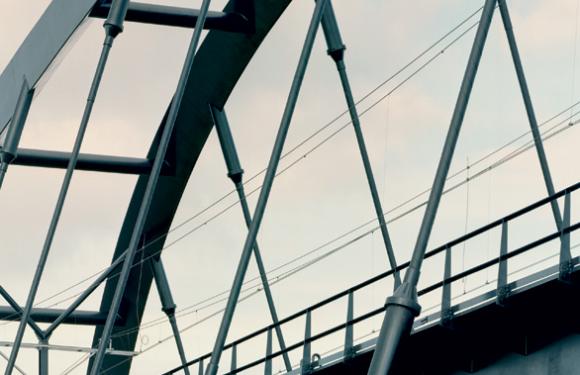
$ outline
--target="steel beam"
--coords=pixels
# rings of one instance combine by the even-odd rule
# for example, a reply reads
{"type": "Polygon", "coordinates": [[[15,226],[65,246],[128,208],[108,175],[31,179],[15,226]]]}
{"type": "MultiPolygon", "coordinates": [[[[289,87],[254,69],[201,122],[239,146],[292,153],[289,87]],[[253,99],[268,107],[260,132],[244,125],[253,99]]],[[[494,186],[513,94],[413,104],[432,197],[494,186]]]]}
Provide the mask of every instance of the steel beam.
{"type": "Polygon", "coordinates": [[[384,375],[389,372],[398,349],[401,339],[409,335],[411,330],[414,319],[420,312],[420,307],[418,303],[417,286],[419,280],[421,267],[449,169],[468,103],[495,8],[497,0],[486,0],[471,51],[452,118],[427,205],[409,267],[406,272],[404,282],[396,291],[393,296],[387,299],[385,316],[377,342],[377,346],[368,371],[368,375],[384,375]]]}
{"type": "MultiPolygon", "coordinates": [[[[77,310],[68,316],[63,322],[64,324],[85,325],[95,326],[104,324],[107,314],[102,312],[77,310]]],[[[66,311],[62,309],[40,308],[33,308],[29,317],[35,322],[40,323],[52,323],[61,315],[66,311]]],[[[13,321],[21,320],[20,315],[13,307],[7,306],[0,306],[0,320],[13,321]]]]}
{"type": "Polygon", "coordinates": [[[39,287],[54,237],[57,228],[73,175],[80,150],[92,111],[111,48],[116,37],[123,29],[123,21],[129,0],[114,0],[108,17],[104,24],[105,36],[100,55],[89,92],[81,121],[77,132],[71,155],[61,187],[37,265],[22,316],[14,341],[14,345],[6,368],[5,375],[11,375],[19,352],[27,322],[39,287]]]}
{"type": "MultiPolygon", "coordinates": [[[[209,103],[223,108],[241,76],[264,39],[288,6],[290,0],[278,0],[274,2],[250,0],[255,9],[256,32],[248,35],[210,30],[195,57],[184,98],[185,105],[181,106],[172,136],[169,153],[172,157],[175,174],[170,177],[161,176],[154,195],[152,207],[147,218],[144,230],[148,238],[160,238],[147,244],[144,257],[148,257],[155,253],[162,252],[165,239],[163,235],[169,230],[185,188],[193,184],[204,184],[202,180],[192,180],[190,177],[213,127],[211,115],[207,109],[209,103]]],[[[139,334],[138,328],[141,321],[153,280],[153,276],[149,266],[142,269],[135,267],[131,272],[120,310],[124,312],[123,323],[115,325],[112,338],[113,347],[128,350],[134,350],[139,334]]],[[[113,257],[115,260],[127,249],[147,183],[148,176],[140,176],[130,201],[113,257]]],[[[103,365],[109,375],[124,375],[129,373],[132,363],[131,359],[107,356],[103,365]]],[[[107,281],[100,308],[104,312],[109,311],[118,281],[116,277],[107,281]]],[[[160,136],[167,119],[160,119],[161,124],[146,157],[153,159],[158,148],[160,136]]],[[[96,328],[91,346],[96,347],[103,330],[102,326],[96,328]]],[[[231,1],[225,6],[224,12],[234,12],[237,1],[231,1]]]]}
{"type": "Polygon", "coordinates": [[[161,136],[151,172],[148,179],[146,188],[136,221],[132,232],[130,241],[123,264],[107,319],[90,372],[91,375],[99,375],[115,322],[125,290],[135,255],[142,237],[146,222],[152,203],[156,187],[169,145],[186,87],[191,68],[201,35],[205,19],[208,11],[210,0],[203,0],[200,16],[197,20],[195,29],[191,40],[178,83],[161,136]]]}
{"type": "Polygon", "coordinates": [[[0,102],[0,134],[9,122],[14,112],[23,78],[25,76],[31,88],[37,87],[44,74],[57,58],[59,54],[65,47],[75,32],[83,22],[97,0],[52,0],[45,11],[36,23],[8,64],[0,76],[0,91],[2,95],[0,102]]]}
{"type": "MultiPolygon", "coordinates": [[[[194,28],[200,13],[200,10],[180,7],[151,4],[135,2],[131,2],[126,17],[126,21],[131,22],[188,28],[194,28]]],[[[204,25],[204,29],[211,29],[235,32],[247,32],[252,31],[253,27],[244,15],[234,12],[223,12],[209,11],[204,25]]],[[[110,7],[110,3],[97,3],[90,12],[89,16],[95,18],[106,18],[110,7]]]]}
{"type": "Polygon", "coordinates": [[[215,341],[207,371],[207,375],[217,375],[220,359],[236,306],[252,252],[255,246],[257,235],[262,221],[284,145],[308,63],[317,32],[327,0],[318,0],[310,23],[289,94],[274,145],[254,214],[244,245],[240,259],[217,336],[215,341]]]}
{"type": "MultiPolygon", "coordinates": [[[[79,154],[76,166],[76,170],[128,174],[145,175],[150,173],[152,166],[152,161],[145,158],[140,158],[87,154],[79,154]]],[[[66,169],[71,157],[70,153],[66,152],[26,149],[18,149],[17,155],[12,164],[14,165],[49,168],[66,169]]],[[[171,175],[173,172],[168,163],[165,163],[162,171],[163,175],[171,175]]]]}

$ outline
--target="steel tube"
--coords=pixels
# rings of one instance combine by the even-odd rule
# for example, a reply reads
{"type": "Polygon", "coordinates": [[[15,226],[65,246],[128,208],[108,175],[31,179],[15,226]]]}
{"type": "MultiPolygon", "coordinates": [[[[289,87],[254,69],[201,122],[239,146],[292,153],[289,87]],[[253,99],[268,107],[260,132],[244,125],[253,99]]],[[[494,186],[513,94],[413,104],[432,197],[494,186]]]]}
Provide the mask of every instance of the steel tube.
{"type": "MultiPolygon", "coordinates": [[[[104,312],[94,311],[76,310],[71,314],[62,322],[63,324],[86,325],[95,326],[104,324],[107,316],[104,312]]],[[[34,322],[41,323],[52,323],[66,310],[62,309],[42,308],[33,308],[30,317],[34,322]]],[[[11,306],[0,306],[0,320],[5,321],[12,321],[19,320],[20,310],[15,309],[11,306]]]]}
{"type": "MultiPolygon", "coordinates": [[[[76,165],[75,170],[129,174],[149,174],[152,167],[152,161],[148,159],[142,158],[124,157],[103,155],[87,154],[80,153],[76,165]]],[[[71,153],[65,152],[28,149],[19,149],[17,157],[11,164],[15,165],[37,167],[66,169],[71,157],[71,153]]],[[[167,164],[161,173],[166,175],[171,174],[170,167],[167,164]]]]}
{"type": "Polygon", "coordinates": [[[170,323],[180,359],[182,364],[184,366],[183,370],[186,375],[190,375],[190,372],[187,366],[184,365],[188,362],[186,356],[175,316],[176,305],[174,302],[169,283],[163,264],[160,258],[158,260],[152,259],[151,262],[154,278],[162,306],[162,310],[167,316],[170,323]]]}
{"type": "Polygon", "coordinates": [[[101,273],[97,279],[77,297],[69,307],[56,318],[46,330],[45,332],[47,336],[50,336],[58,326],[71,316],[76,309],[99,287],[104,280],[106,280],[121,263],[125,256],[121,256],[114,261],[105,271],[101,273]]]}
{"type": "Polygon", "coordinates": [[[401,284],[401,279],[399,274],[396,270],[397,264],[391,240],[389,234],[375,180],[359,118],[349,81],[344,60],[344,51],[346,48],[342,41],[339,30],[337,20],[330,2],[327,6],[322,19],[322,25],[328,49],[328,54],[332,57],[336,64],[351,120],[354,130],[365,173],[371,194],[376,216],[380,226],[381,233],[391,268],[395,271],[393,275],[395,280],[395,288],[401,284]]]}
{"type": "MultiPolygon", "coordinates": [[[[105,23],[106,36],[103,45],[100,57],[89,93],[81,122],[77,134],[67,169],[61,187],[57,201],[41,253],[29,293],[20,324],[18,328],[11,353],[9,362],[6,368],[5,375],[11,375],[22,341],[27,321],[30,315],[50,250],[55,233],[57,228],[75,168],[78,157],[100,84],[112,45],[116,36],[120,31],[118,25],[105,23]]],[[[116,0],[113,6],[113,8],[126,6],[129,0],[116,0]]]]}
{"type": "MultiPolygon", "coordinates": [[[[131,1],[127,13],[125,20],[131,22],[189,28],[193,28],[200,14],[199,10],[179,7],[135,2],[131,1]]],[[[208,11],[204,25],[204,29],[211,29],[235,32],[246,32],[250,30],[252,26],[244,15],[237,13],[228,13],[212,11],[208,11]]],[[[107,17],[109,5],[105,4],[98,4],[91,10],[90,17],[101,18],[107,17]]]]}
{"type": "MultiPolygon", "coordinates": [[[[543,144],[529,90],[518,48],[507,4],[504,0],[498,0],[499,8],[506,34],[513,62],[518,80],[528,119],[539,161],[545,185],[549,196],[553,195],[555,191],[548,162],[543,144]]],[[[558,203],[555,199],[551,202],[551,206],[557,229],[560,230],[562,226],[562,218],[558,203]]]]}
{"type": "Polygon", "coordinates": [[[49,373],[49,350],[48,343],[49,345],[48,339],[42,339],[39,341],[39,345],[40,344],[38,349],[39,355],[39,375],[48,375],[49,373]]]}
{"type": "Polygon", "coordinates": [[[207,375],[216,375],[225,342],[238,299],[243,281],[264,213],[275,176],[286,137],[296,104],[318,28],[327,0],[318,0],[309,27],[287,101],[284,112],[264,179],[250,228],[247,235],[231,289],[207,370],[207,375]]]}
{"type": "Polygon", "coordinates": [[[203,0],[201,11],[191,41],[177,87],[158,146],[151,173],[149,177],[131,237],[126,255],[114,294],[106,323],[103,329],[97,352],[90,373],[92,375],[97,375],[100,370],[120,306],[136,251],[137,251],[143,230],[152,201],[167,150],[181,103],[192,64],[203,29],[204,21],[208,11],[210,0],[203,0]]]}
{"type": "MultiPolygon", "coordinates": [[[[241,166],[229,124],[224,110],[221,111],[214,107],[210,106],[222,150],[228,171],[228,175],[234,184],[236,189],[247,228],[249,229],[251,225],[252,219],[245,192],[243,182],[243,170],[241,166]]],[[[266,271],[257,240],[254,247],[254,255],[273,324],[274,325],[280,348],[284,350],[286,346],[273,298],[266,271]]],[[[287,371],[289,372],[293,369],[288,353],[283,353],[283,360],[287,371]]]]}
{"type": "MultiPolygon", "coordinates": [[[[0,285],[0,294],[8,303],[14,310],[16,314],[21,316],[23,311],[19,305],[5,289],[0,285]]],[[[30,316],[28,319],[28,323],[35,333],[37,337],[41,339],[45,337],[45,333],[36,323],[30,316]]]]}
{"type": "Polygon", "coordinates": [[[417,301],[417,284],[419,279],[421,267],[448,172],[466,110],[493,15],[497,0],[486,0],[483,10],[458,97],[427,205],[409,267],[406,272],[403,284],[398,288],[393,296],[387,299],[385,316],[377,342],[377,346],[368,371],[368,375],[383,375],[389,372],[398,349],[401,338],[407,336],[410,332],[414,318],[420,311],[420,307],[417,301]]]}

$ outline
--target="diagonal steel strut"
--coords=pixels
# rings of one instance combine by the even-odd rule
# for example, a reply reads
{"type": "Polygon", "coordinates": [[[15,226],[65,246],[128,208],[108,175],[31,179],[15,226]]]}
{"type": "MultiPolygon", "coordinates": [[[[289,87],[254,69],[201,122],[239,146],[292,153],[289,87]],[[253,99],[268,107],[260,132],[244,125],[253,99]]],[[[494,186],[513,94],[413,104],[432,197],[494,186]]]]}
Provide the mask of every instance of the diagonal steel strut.
{"type": "Polygon", "coordinates": [[[394,288],[397,288],[401,284],[401,280],[391,240],[388,231],[382,207],[364,138],[358,114],[349,81],[344,60],[344,52],[347,47],[343,44],[335,14],[330,1],[329,1],[321,21],[328,49],[328,53],[335,62],[340,78],[352,123],[370,191],[375,211],[387,253],[388,259],[391,267],[394,271],[393,275],[395,280],[394,288]]]}
{"type": "MultiPolygon", "coordinates": [[[[228,170],[228,176],[234,184],[237,191],[245,222],[248,229],[250,228],[252,219],[249,207],[247,201],[243,181],[243,170],[241,166],[229,125],[225,110],[220,110],[211,105],[210,108],[228,170]]],[[[254,255],[269,309],[278,340],[280,349],[284,351],[283,359],[287,372],[292,371],[292,364],[286,351],[286,347],[273,298],[266,271],[257,241],[254,247],[254,255]]]]}
{"type": "Polygon", "coordinates": [[[213,349],[211,358],[205,375],[217,375],[220,359],[238,299],[243,281],[261,223],[275,176],[293,114],[314,42],[327,0],[318,0],[311,20],[287,101],[273,149],[251,224],[247,235],[226,307],[213,349]]]}
{"type": "Polygon", "coordinates": [[[148,179],[146,188],[132,233],[126,256],[122,268],[115,291],[108,317],[101,336],[97,352],[94,359],[90,374],[95,375],[99,374],[111,336],[116,317],[118,313],[133,262],[142,234],[151,205],[154,193],[160,174],[181,103],[185,89],[186,83],[190,73],[191,67],[203,29],[204,22],[208,12],[210,0],[204,0],[201,7],[200,14],[196,22],[196,26],[190,43],[184,64],[161,137],[151,173],[148,179]]]}
{"type": "Polygon", "coordinates": [[[59,221],[73,175],[80,150],[92,111],[93,106],[110,52],[115,38],[123,29],[122,25],[128,4],[128,0],[115,0],[111,9],[109,16],[104,25],[106,35],[101,54],[89,93],[81,122],[77,134],[71,155],[61,188],[37,266],[29,293],[19,326],[16,335],[8,364],[6,368],[5,375],[11,375],[19,352],[27,322],[30,316],[36,295],[48,257],[52,243],[59,221]]]}

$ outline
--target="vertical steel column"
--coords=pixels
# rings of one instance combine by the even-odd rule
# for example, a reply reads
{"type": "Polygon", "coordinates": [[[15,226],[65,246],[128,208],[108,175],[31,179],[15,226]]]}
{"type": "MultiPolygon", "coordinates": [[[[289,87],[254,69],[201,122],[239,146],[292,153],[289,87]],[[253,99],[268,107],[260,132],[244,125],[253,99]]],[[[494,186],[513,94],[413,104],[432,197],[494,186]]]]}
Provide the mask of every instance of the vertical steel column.
{"type": "Polygon", "coordinates": [[[112,4],[108,19],[104,22],[105,33],[106,35],[97,67],[88,96],[82,119],[78,130],[73,148],[57,201],[41,253],[26,303],[21,321],[19,325],[8,365],[5,372],[6,375],[11,375],[22,341],[27,322],[30,315],[54,237],[59,221],[78,158],[80,150],[98,91],[111,48],[116,37],[123,29],[123,22],[127,9],[129,0],[115,0],[112,4]]]}
{"type": "Polygon", "coordinates": [[[92,375],[97,375],[100,371],[105,354],[121,303],[135,255],[138,248],[147,216],[149,211],[171,137],[192,64],[203,29],[204,23],[208,12],[210,0],[203,0],[184,64],[163,130],[144,194],[129,244],[127,252],[117,284],[108,315],[90,373],[92,375]]]}
{"type": "MultiPolygon", "coordinates": [[[[545,152],[541,135],[539,129],[524,71],[517,45],[507,4],[505,0],[498,0],[499,7],[514,65],[525,107],[542,172],[547,191],[549,196],[555,195],[555,191],[547,159],[545,152]]],[[[560,230],[562,225],[562,219],[557,200],[552,200],[551,205],[557,229],[560,230]]]]}
{"type": "Polygon", "coordinates": [[[377,219],[379,223],[389,262],[391,267],[394,271],[393,276],[395,280],[394,287],[397,288],[401,283],[401,279],[399,273],[396,269],[397,266],[396,259],[388,231],[382,207],[364,138],[358,114],[349,81],[344,60],[344,51],[346,47],[343,43],[335,15],[330,0],[325,11],[321,22],[328,49],[328,54],[335,62],[340,78],[353,127],[368,183],[377,219]]]}
{"type": "MultiPolygon", "coordinates": [[[[224,110],[220,110],[212,106],[210,106],[216,129],[224,157],[228,170],[228,176],[234,184],[238,195],[244,218],[246,225],[249,229],[251,225],[252,219],[245,192],[243,182],[243,170],[241,166],[227,117],[224,110]]],[[[287,372],[289,372],[293,369],[287,352],[285,352],[286,346],[283,336],[273,298],[266,271],[257,241],[253,249],[256,262],[269,309],[277,336],[280,348],[283,352],[283,358],[287,372]]]]}
{"type": "Polygon", "coordinates": [[[401,339],[410,334],[414,318],[420,313],[420,307],[417,296],[417,285],[424,256],[452,158],[459,134],[487,36],[497,0],[486,0],[458,97],[438,167],[411,261],[402,285],[395,292],[393,296],[387,299],[385,316],[368,373],[372,375],[383,375],[388,373],[391,367],[401,339]]]}
{"type": "Polygon", "coordinates": [[[49,358],[48,339],[42,338],[44,339],[39,340],[39,344],[41,345],[38,350],[39,352],[39,375],[48,375],[49,371],[49,358]]]}
{"type": "Polygon", "coordinates": [[[10,125],[7,131],[5,141],[2,147],[0,147],[0,188],[1,188],[9,165],[16,157],[18,147],[23,129],[28,115],[34,92],[34,89],[30,88],[26,77],[23,77],[23,81],[20,93],[10,125]]]}
{"type": "Polygon", "coordinates": [[[160,258],[158,260],[152,259],[151,262],[156,285],[162,306],[162,311],[166,314],[171,326],[181,362],[183,366],[183,370],[186,375],[190,375],[189,369],[187,365],[187,359],[178,327],[175,315],[176,305],[173,299],[169,284],[163,264],[160,258]]]}
{"type": "Polygon", "coordinates": [[[234,280],[211,356],[206,375],[216,375],[224,345],[238,299],[243,281],[264,213],[285,141],[296,104],[317,31],[327,0],[318,0],[309,27],[289,95],[270,159],[251,225],[246,238],[234,280]]]}

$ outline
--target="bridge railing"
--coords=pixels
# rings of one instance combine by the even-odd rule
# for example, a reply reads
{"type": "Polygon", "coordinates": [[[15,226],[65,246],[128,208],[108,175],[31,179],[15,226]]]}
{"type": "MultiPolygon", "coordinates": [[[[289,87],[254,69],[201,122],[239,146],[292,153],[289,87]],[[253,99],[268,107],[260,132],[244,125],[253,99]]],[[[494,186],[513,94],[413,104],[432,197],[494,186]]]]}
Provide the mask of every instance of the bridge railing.
{"type": "MultiPolygon", "coordinates": [[[[457,238],[426,253],[425,259],[430,259],[439,254],[445,253],[445,259],[442,279],[420,290],[418,294],[422,296],[437,290],[441,290],[441,301],[437,318],[442,325],[448,322],[453,316],[456,309],[452,304],[451,284],[481,271],[498,265],[498,273],[495,297],[498,303],[502,303],[509,295],[508,270],[508,260],[554,240],[560,239],[559,278],[564,280],[568,278],[574,267],[576,261],[571,257],[570,234],[580,228],[580,221],[571,225],[571,195],[580,188],[580,182],[569,187],[457,238]],[[510,251],[507,242],[509,224],[524,215],[541,208],[564,196],[563,222],[558,230],[510,251]],[[453,249],[472,238],[501,227],[501,243],[498,256],[458,273],[452,274],[451,265],[453,249]]],[[[237,350],[240,345],[245,344],[258,337],[267,336],[266,356],[237,367],[237,360],[232,360],[232,366],[228,374],[235,374],[263,364],[265,374],[272,374],[272,360],[280,356],[284,353],[302,349],[302,358],[296,372],[302,374],[307,374],[320,365],[320,355],[312,355],[311,343],[344,330],[344,345],[340,357],[345,359],[356,354],[356,348],[354,344],[354,325],[368,320],[384,312],[386,307],[382,306],[354,318],[354,297],[355,293],[393,275],[394,270],[389,270],[336,294],[280,320],[278,324],[284,326],[299,319],[306,319],[304,339],[288,346],[285,351],[272,352],[272,335],[276,326],[271,324],[227,344],[223,349],[232,352],[232,359],[237,358],[237,350]],[[345,322],[313,335],[311,319],[312,313],[326,306],[347,299],[347,309],[345,322]]],[[[200,369],[199,374],[203,374],[203,363],[208,361],[212,353],[208,353],[186,363],[189,367],[196,366],[200,369]]],[[[410,263],[406,262],[397,267],[398,272],[405,270],[410,263]]],[[[180,366],[165,373],[172,374],[181,371],[184,366],[180,366]]],[[[434,321],[432,319],[417,320],[417,324],[434,321]]]]}

